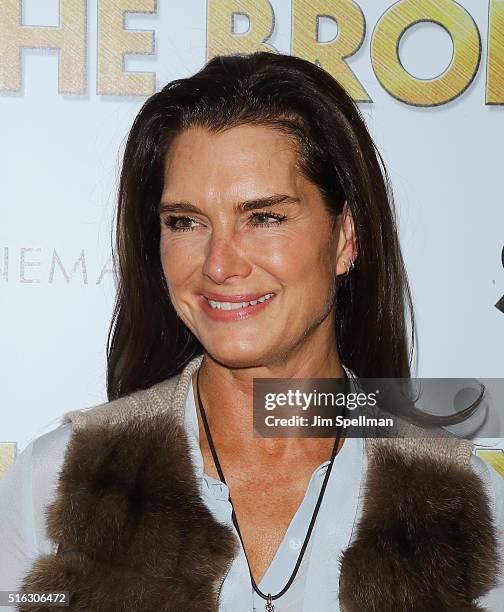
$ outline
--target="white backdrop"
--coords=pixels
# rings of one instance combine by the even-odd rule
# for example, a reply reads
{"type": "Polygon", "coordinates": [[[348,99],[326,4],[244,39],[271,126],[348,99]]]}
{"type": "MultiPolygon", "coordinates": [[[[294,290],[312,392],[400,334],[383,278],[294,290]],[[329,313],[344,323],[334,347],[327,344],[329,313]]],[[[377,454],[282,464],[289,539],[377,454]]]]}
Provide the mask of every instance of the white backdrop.
{"type": "Polygon", "coordinates": [[[292,2],[288,1],[186,0],[182,5],[166,0],[73,0],[3,0],[0,14],[0,68],[1,176],[0,269],[1,403],[0,442],[16,442],[20,451],[31,439],[56,426],[63,412],[105,402],[105,346],[115,290],[110,259],[110,233],[120,159],[128,129],[146,97],[173,79],[189,75],[201,68],[214,48],[247,50],[251,39],[265,23],[271,31],[264,42],[284,53],[294,53],[296,40],[309,38],[324,57],[350,27],[350,22],[330,18],[337,9],[360,15],[365,26],[362,45],[345,61],[372,101],[358,102],[373,136],[389,168],[396,197],[402,246],[412,287],[419,335],[417,377],[503,377],[504,313],[495,306],[504,293],[504,209],[502,196],[504,123],[504,1],[437,2],[455,13],[463,7],[481,41],[481,50],[475,74],[465,90],[446,103],[419,106],[413,97],[417,89],[410,87],[411,101],[400,100],[380,82],[378,62],[372,55],[372,38],[378,34],[377,24],[392,8],[425,9],[425,21],[408,28],[397,46],[404,71],[425,82],[439,78],[455,60],[451,35],[433,19],[431,1],[390,2],[381,0],[292,2]],[[78,63],[60,65],[58,51],[37,37],[46,25],[41,37],[65,26],[64,9],[77,20],[63,33],[64,59],[78,63]],[[80,41],[85,60],[79,69],[76,41],[80,41]],[[23,32],[12,26],[19,7],[23,32]],[[121,49],[141,51],[126,55],[121,67],[121,49]],[[8,39],[17,41],[14,54],[5,44],[8,39]],[[315,22],[306,7],[322,15],[315,22]],[[130,79],[119,73],[138,73],[130,79]],[[145,30],[134,35],[123,30],[145,30]]]}

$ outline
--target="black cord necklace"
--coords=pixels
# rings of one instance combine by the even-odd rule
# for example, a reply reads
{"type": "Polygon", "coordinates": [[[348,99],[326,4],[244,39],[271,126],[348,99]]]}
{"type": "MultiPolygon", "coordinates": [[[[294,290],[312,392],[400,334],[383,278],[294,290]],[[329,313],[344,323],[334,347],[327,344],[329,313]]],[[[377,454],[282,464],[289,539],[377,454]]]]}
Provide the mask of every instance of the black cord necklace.
{"type": "MultiPolygon", "coordinates": [[[[335,458],[339,451],[338,447],[341,436],[342,428],[338,427],[330,460],[305,538],[292,573],[285,586],[275,595],[263,593],[257,585],[252,574],[249,561],[245,549],[231,497],[229,493],[229,498],[232,508],[232,519],[238,533],[245,555],[247,562],[252,585],[256,593],[261,597],[266,600],[265,612],[274,612],[273,600],[277,599],[283,595],[291,585],[297,573],[299,568],[316,520],[335,458]]],[[[198,402],[203,423],[208,442],[217,471],[222,482],[227,485],[217,454],[210,431],[203,404],[201,400],[199,386],[199,373],[200,369],[198,369],[197,376],[197,392],[198,402]]],[[[345,372],[345,391],[348,392],[348,377],[345,372]]],[[[343,408],[343,416],[345,416],[346,404],[343,408]]]]}

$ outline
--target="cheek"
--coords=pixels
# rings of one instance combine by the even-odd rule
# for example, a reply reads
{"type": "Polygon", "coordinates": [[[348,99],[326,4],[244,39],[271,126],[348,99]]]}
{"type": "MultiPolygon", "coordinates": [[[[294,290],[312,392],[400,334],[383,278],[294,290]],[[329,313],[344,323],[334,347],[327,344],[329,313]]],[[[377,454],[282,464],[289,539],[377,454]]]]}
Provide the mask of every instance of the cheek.
{"type": "Polygon", "coordinates": [[[184,269],[184,263],[185,259],[181,260],[180,256],[177,256],[176,249],[168,249],[162,240],[160,247],[160,257],[161,265],[168,289],[168,295],[173,306],[179,317],[183,320],[183,314],[177,298],[179,294],[177,288],[183,286],[186,273],[184,269]]]}
{"type": "Polygon", "coordinates": [[[282,275],[286,282],[292,286],[297,286],[303,302],[312,304],[313,308],[317,308],[317,304],[326,302],[334,287],[335,277],[335,256],[331,247],[313,239],[307,240],[294,241],[284,253],[282,259],[278,259],[277,266],[283,270],[282,275]]]}
{"type": "Polygon", "coordinates": [[[166,248],[166,244],[161,239],[160,248],[160,258],[161,264],[165,277],[168,281],[170,275],[169,271],[171,270],[172,266],[170,260],[170,251],[166,248]]]}
{"type": "Polygon", "coordinates": [[[165,239],[162,236],[160,244],[160,258],[161,264],[165,278],[169,287],[180,283],[187,275],[191,260],[180,246],[176,244],[176,241],[165,239]]]}
{"type": "Polygon", "coordinates": [[[245,254],[249,260],[264,268],[269,267],[284,271],[284,273],[294,272],[304,267],[306,258],[304,254],[305,248],[305,244],[298,232],[284,230],[267,229],[259,230],[243,238],[241,245],[243,254],[245,254]]]}
{"type": "Polygon", "coordinates": [[[283,276],[288,277],[301,283],[311,283],[311,281],[325,277],[324,271],[327,267],[330,257],[326,250],[322,250],[319,243],[312,237],[307,237],[304,235],[293,236],[286,240],[280,240],[273,242],[269,245],[263,245],[263,248],[257,250],[258,257],[260,257],[262,261],[267,262],[276,269],[283,272],[283,276]]]}
{"type": "Polygon", "coordinates": [[[184,275],[183,264],[180,259],[175,256],[171,250],[161,248],[160,252],[161,264],[162,268],[172,303],[175,305],[176,300],[174,298],[173,292],[175,288],[181,284],[184,275]]]}

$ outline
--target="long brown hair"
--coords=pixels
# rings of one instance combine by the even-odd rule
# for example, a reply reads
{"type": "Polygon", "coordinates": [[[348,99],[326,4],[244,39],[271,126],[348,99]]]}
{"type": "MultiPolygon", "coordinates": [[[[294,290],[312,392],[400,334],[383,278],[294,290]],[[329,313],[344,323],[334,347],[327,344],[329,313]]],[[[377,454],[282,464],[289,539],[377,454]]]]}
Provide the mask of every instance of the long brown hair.
{"type": "Polygon", "coordinates": [[[114,254],[117,268],[118,290],[107,345],[107,392],[110,400],[152,385],[178,373],[189,360],[203,352],[203,347],[177,315],[171,303],[161,265],[159,252],[160,230],[158,206],[163,188],[164,157],[174,137],[189,126],[200,125],[214,132],[245,124],[272,126],[294,136],[299,147],[301,169],[307,178],[319,187],[328,210],[335,216],[341,213],[345,199],[353,216],[358,244],[358,254],[354,270],[346,276],[338,276],[334,320],[337,347],[341,361],[360,377],[409,377],[415,342],[415,327],[411,294],[399,245],[392,193],[387,171],[357,106],[337,81],[321,68],[300,58],[281,54],[259,52],[244,56],[217,56],[194,75],[171,82],[145,102],[135,119],[126,143],[119,185],[114,254]]]}

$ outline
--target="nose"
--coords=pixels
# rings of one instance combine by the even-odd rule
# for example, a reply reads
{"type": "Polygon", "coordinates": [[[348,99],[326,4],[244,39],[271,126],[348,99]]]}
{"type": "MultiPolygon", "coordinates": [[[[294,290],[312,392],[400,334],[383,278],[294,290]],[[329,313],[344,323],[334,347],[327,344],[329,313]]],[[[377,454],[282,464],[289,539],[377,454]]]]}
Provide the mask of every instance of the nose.
{"type": "Polygon", "coordinates": [[[226,283],[227,279],[233,276],[246,277],[249,275],[252,268],[244,251],[229,234],[220,233],[220,234],[213,232],[211,237],[207,245],[207,251],[203,268],[203,273],[214,282],[218,284],[226,283]]]}

